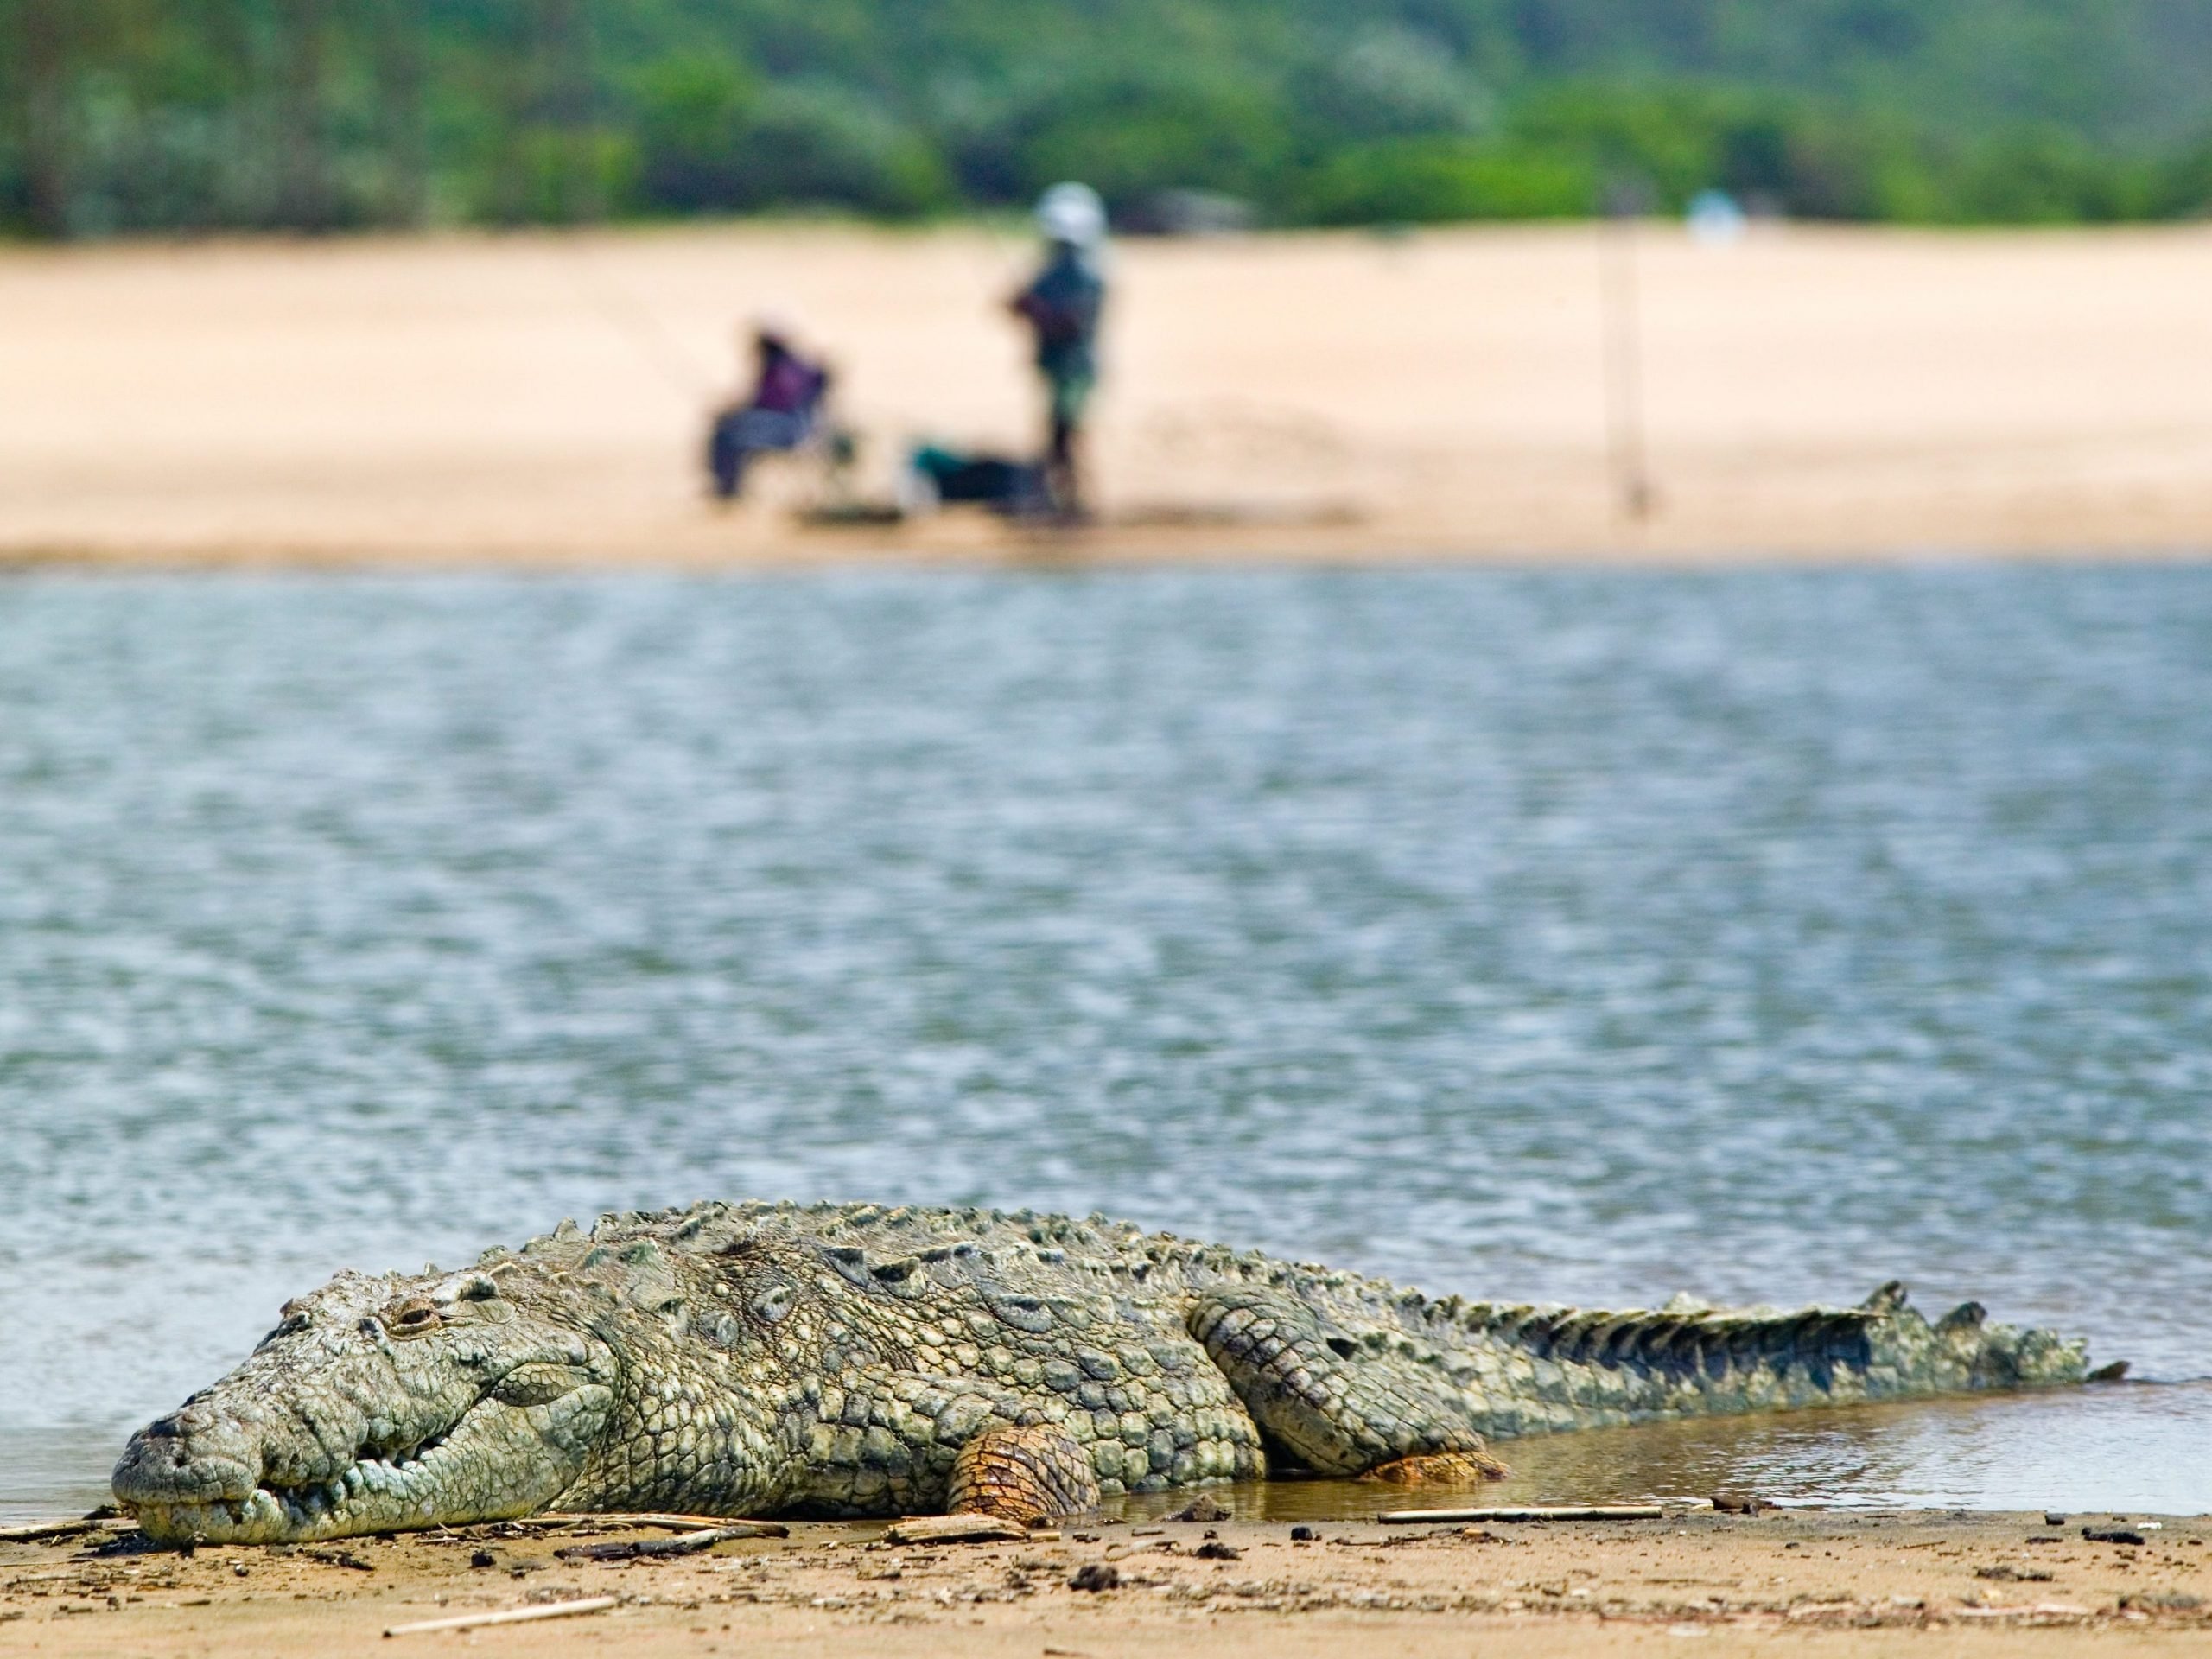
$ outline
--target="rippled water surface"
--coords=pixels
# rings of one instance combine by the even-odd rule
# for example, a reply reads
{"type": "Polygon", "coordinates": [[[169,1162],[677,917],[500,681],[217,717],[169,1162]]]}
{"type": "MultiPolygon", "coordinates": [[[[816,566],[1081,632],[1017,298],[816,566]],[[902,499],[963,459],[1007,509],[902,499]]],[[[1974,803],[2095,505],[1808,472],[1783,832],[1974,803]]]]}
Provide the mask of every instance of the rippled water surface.
{"type": "MultiPolygon", "coordinates": [[[[1884,1277],[2077,1332],[2169,1385],[2212,1371],[2212,569],[2085,568],[1720,575],[847,575],[752,580],[13,579],[0,595],[0,1514],[49,1510],[96,1496],[122,1433],[235,1362],[289,1295],[338,1268],[448,1262],[598,1210],[751,1193],[1093,1208],[1482,1295],[1646,1304],[1685,1287],[1721,1300],[1855,1299],[1884,1277]]],[[[1588,1497],[1738,1484],[1821,1500],[2212,1510],[2212,1389],[2172,1387],[1616,1433],[1520,1449],[1525,1491],[1588,1497]]]]}

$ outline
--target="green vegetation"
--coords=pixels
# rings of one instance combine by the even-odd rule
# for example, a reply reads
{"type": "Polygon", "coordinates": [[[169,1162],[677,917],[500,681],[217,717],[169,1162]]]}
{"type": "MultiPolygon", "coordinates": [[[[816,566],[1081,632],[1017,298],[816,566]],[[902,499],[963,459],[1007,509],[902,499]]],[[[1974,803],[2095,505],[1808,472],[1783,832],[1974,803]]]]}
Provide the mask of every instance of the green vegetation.
{"type": "Polygon", "coordinates": [[[1058,176],[1090,179],[1120,208],[1180,187],[1247,197],[1272,222],[1347,223],[1580,215],[1624,180],[1672,209],[1710,185],[1801,217],[1934,223],[2096,221],[2181,217],[2212,209],[2212,10],[2201,0],[0,0],[0,226],[49,236],[214,227],[529,222],[821,207],[896,218],[1020,202],[1058,176]]]}

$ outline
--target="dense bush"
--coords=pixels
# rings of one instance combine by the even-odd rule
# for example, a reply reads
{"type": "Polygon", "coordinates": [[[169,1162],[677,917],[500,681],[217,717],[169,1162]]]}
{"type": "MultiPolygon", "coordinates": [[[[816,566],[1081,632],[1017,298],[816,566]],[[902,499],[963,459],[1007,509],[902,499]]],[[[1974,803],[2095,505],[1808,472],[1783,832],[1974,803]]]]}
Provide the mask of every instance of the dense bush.
{"type": "Polygon", "coordinates": [[[741,188],[718,206],[754,210],[778,206],[838,207],[883,216],[911,216],[951,205],[953,192],[949,171],[938,148],[861,92],[833,83],[791,80],[770,86],[743,128],[732,170],[741,188]]]}
{"type": "Polygon", "coordinates": [[[636,113],[632,128],[637,154],[630,196],[638,201],[678,213],[726,210],[745,202],[750,160],[745,142],[759,105],[758,81],[741,62],[727,54],[702,52],[692,54],[672,54],[646,66],[636,74],[629,88],[636,113]]]}
{"type": "Polygon", "coordinates": [[[2177,0],[0,0],[0,225],[52,235],[226,226],[327,228],[429,220],[531,221],[823,207],[893,217],[1017,203],[1059,176],[1091,179],[1121,207],[1184,188],[1238,195],[1273,222],[1419,221],[1581,213],[1624,184],[1670,210],[1715,185],[1796,216],[1935,223],[2098,221],[2202,213],[2212,204],[2212,153],[2202,92],[2212,78],[2212,13],[2177,0]]]}
{"type": "Polygon", "coordinates": [[[1440,222],[1578,217],[1592,213],[1599,201],[1599,178],[1585,156],[1451,139],[1408,138],[1351,149],[1319,165],[1306,182],[1295,204],[1300,217],[1322,225],[1440,222]]]}
{"type": "Polygon", "coordinates": [[[1058,179],[1085,178],[1113,202],[1124,203],[1160,188],[1195,185],[1239,194],[1269,195],[1292,159],[1287,140],[1287,111],[1277,101],[1230,75],[1211,80],[1156,73],[1084,86],[1035,100],[1008,121],[997,137],[1009,153],[1003,171],[1014,200],[1025,199],[1058,179]]]}

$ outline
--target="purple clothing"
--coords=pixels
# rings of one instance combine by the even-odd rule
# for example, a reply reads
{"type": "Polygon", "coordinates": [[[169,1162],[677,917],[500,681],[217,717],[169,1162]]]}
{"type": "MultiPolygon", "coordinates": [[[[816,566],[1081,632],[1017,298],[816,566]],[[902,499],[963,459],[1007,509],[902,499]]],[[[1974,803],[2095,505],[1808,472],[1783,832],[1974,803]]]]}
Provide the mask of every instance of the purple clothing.
{"type": "Polygon", "coordinates": [[[765,350],[758,381],[750,404],[753,408],[774,413],[803,416],[810,414],[826,390],[828,377],[824,371],[779,345],[765,350]]]}

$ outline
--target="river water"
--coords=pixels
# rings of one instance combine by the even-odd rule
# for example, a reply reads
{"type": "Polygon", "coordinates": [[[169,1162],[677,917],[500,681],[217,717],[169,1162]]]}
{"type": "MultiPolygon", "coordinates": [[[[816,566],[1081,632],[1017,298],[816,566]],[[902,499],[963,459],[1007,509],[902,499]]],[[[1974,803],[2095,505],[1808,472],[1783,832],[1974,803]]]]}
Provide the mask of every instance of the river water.
{"type": "Polygon", "coordinates": [[[22,576],[0,583],[0,1516],[54,1511],[96,1498],[123,1433],[233,1363],[292,1294],[340,1268],[451,1263],[575,1214],[750,1193],[1092,1209],[1482,1296],[1647,1305],[1683,1287],[1720,1300],[1857,1299],[1882,1279],[2082,1333],[2154,1382],[2037,1399],[1673,1427],[1520,1448],[1520,1492],[1591,1497],[1741,1484],[1798,1501],[2212,1510],[2212,569],[1939,567],[1795,574],[850,574],[726,580],[22,576]]]}

